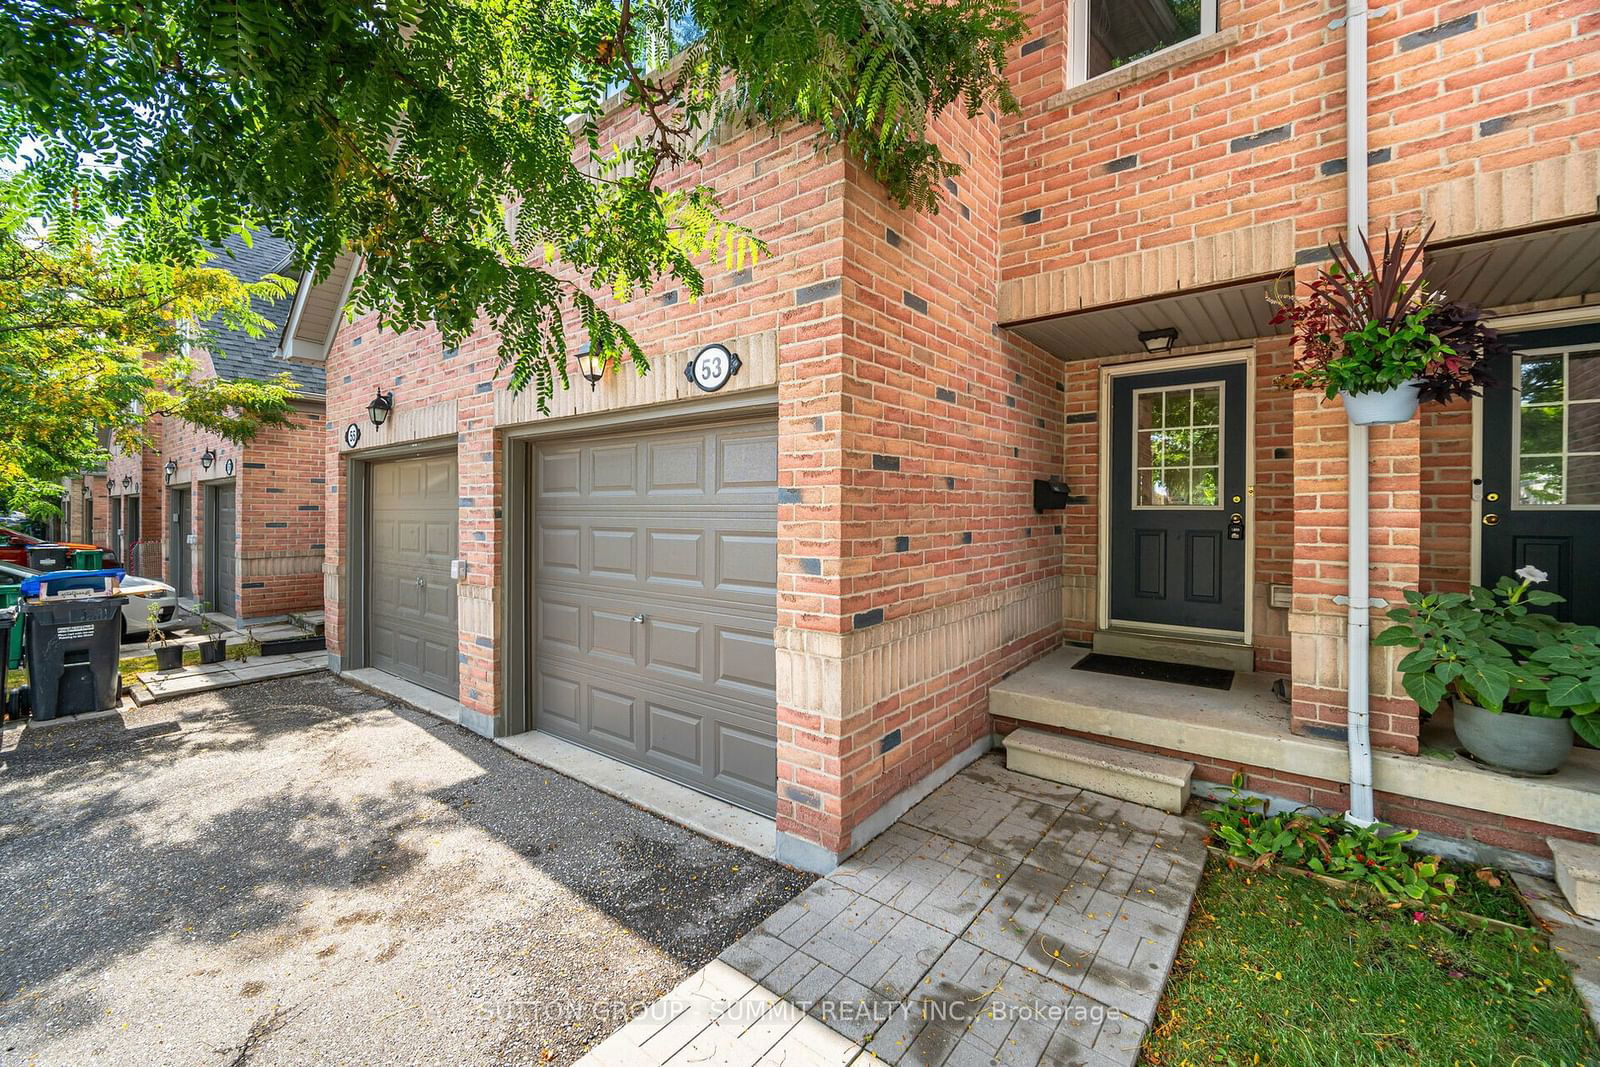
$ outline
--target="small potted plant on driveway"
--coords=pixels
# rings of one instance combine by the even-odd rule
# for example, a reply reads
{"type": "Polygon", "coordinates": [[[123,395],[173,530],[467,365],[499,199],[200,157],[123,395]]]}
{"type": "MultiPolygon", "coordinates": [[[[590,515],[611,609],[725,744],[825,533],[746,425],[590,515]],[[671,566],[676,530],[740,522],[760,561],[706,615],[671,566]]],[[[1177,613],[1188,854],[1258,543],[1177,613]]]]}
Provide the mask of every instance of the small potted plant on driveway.
{"type": "Polygon", "coordinates": [[[171,642],[169,636],[162,626],[161,615],[161,605],[152,600],[147,605],[147,644],[153,648],[157,664],[157,670],[163,672],[176,670],[182,667],[183,650],[182,646],[171,642]]]}
{"type": "Polygon", "coordinates": [[[1528,565],[1490,588],[1474,587],[1469,593],[1406,593],[1407,606],[1387,613],[1394,624],[1376,637],[1373,644],[1414,648],[1398,665],[1406,691],[1425,713],[1432,713],[1447,699],[1453,703],[1456,735],[1463,747],[1480,761],[1507,770],[1537,774],[1557,770],[1572,748],[1574,730],[1592,744],[1600,742],[1600,628],[1562,622],[1529,609],[1563,603],[1561,596],[1531,587],[1546,580],[1546,574],[1528,565]]]}
{"type": "MultiPolygon", "coordinates": [[[[219,633],[214,636],[207,636],[199,645],[200,660],[202,664],[214,664],[223,662],[226,657],[226,638],[219,633]]],[[[202,601],[195,606],[198,619],[197,631],[203,635],[211,635],[212,623],[207,614],[210,609],[209,603],[202,601]]]]}
{"type": "Polygon", "coordinates": [[[1416,271],[1430,229],[1419,237],[1409,229],[1385,236],[1381,250],[1362,237],[1365,259],[1359,259],[1345,239],[1329,249],[1333,261],[1309,286],[1305,295],[1275,298],[1274,325],[1289,324],[1296,342],[1296,367],[1279,381],[1290,388],[1320,389],[1326,398],[1341,397],[1351,422],[1360,425],[1396,424],[1411,420],[1423,400],[1445,405],[1455,398],[1469,399],[1491,383],[1485,362],[1508,350],[1478,309],[1449,299],[1443,290],[1430,287],[1416,271]]]}

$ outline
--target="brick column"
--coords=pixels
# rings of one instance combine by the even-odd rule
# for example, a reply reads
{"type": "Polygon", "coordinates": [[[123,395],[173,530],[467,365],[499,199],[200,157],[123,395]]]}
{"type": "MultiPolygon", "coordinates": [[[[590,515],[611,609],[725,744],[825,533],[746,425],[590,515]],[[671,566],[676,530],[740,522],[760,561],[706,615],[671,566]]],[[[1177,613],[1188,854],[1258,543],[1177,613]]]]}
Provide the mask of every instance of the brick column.
{"type": "MultiPolygon", "coordinates": [[[[1293,604],[1290,616],[1293,693],[1291,728],[1297,733],[1343,740],[1346,735],[1346,609],[1332,600],[1346,591],[1348,576],[1348,490],[1351,473],[1348,466],[1348,423],[1341,402],[1303,391],[1294,401],[1294,488],[1295,494],[1293,604]]],[[[1403,590],[1418,586],[1421,563],[1421,437],[1418,419],[1398,426],[1370,428],[1369,457],[1371,595],[1395,605],[1403,602],[1403,590]]],[[[1370,658],[1372,743],[1376,747],[1416,754],[1420,722],[1416,705],[1404,694],[1393,668],[1403,650],[1373,647],[1370,658]]],[[[1374,635],[1386,626],[1385,609],[1372,610],[1374,635]]]]}

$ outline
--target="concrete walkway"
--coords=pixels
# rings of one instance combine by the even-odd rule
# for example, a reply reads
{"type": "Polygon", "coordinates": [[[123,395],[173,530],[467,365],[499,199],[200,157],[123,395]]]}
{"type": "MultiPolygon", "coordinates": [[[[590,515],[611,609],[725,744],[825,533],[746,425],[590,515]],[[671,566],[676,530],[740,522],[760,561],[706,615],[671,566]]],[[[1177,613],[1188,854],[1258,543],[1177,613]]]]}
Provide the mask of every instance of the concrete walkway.
{"type": "Polygon", "coordinates": [[[327,655],[325,650],[288,655],[252,657],[248,660],[227,660],[214,664],[192,664],[173,671],[147,671],[137,674],[137,683],[129,687],[135,703],[141,705],[254,682],[312,673],[326,669],[327,655]]]}
{"type": "Polygon", "coordinates": [[[924,1067],[940,1064],[1134,1064],[1175,956],[1204,863],[1203,831],[1196,822],[1008,771],[991,755],[951,780],[828,877],[808,889],[581,1060],[594,1067],[645,1064],[862,1064],[880,1061],[924,1067]]]}

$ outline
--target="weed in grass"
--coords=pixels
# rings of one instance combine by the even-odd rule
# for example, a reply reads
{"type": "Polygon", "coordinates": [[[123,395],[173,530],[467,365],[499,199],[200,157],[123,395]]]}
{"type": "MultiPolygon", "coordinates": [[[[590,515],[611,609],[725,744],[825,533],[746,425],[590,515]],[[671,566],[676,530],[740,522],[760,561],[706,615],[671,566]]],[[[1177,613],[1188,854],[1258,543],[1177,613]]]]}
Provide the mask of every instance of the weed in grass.
{"type": "Polygon", "coordinates": [[[1144,1046],[1145,1062],[1160,1067],[1211,1063],[1360,1067],[1532,1064],[1600,1065],[1600,1049],[1560,958],[1531,933],[1455,922],[1420,910],[1394,909],[1368,897],[1338,893],[1315,881],[1239,869],[1214,861],[1208,867],[1160,1009],[1144,1046]]]}

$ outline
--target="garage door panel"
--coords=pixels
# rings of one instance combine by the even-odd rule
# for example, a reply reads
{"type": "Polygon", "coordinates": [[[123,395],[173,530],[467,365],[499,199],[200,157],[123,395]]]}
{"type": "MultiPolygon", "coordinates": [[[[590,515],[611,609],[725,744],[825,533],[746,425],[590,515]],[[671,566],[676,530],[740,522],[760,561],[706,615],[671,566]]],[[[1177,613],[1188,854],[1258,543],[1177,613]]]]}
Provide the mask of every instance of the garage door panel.
{"type": "Polygon", "coordinates": [[[778,464],[778,446],[776,432],[747,433],[729,432],[718,436],[718,478],[716,487],[720,492],[765,493],[776,483],[778,464]]]}
{"type": "Polygon", "coordinates": [[[455,454],[384,461],[368,466],[369,508],[367,548],[367,657],[373,666],[452,697],[456,696],[459,665],[456,587],[449,575],[450,562],[456,555],[459,506],[455,454]]]}
{"type": "Polygon", "coordinates": [[[638,532],[633,527],[623,528],[590,528],[590,568],[592,574],[616,576],[631,579],[637,574],[638,565],[636,545],[639,539],[638,532]]]}
{"type": "Polygon", "coordinates": [[[638,480],[638,447],[632,443],[593,447],[588,451],[590,476],[588,490],[593,495],[599,497],[623,495],[631,496],[637,494],[638,480]]]}
{"type": "Polygon", "coordinates": [[[618,666],[632,667],[639,662],[637,643],[641,636],[639,625],[634,622],[632,616],[613,611],[590,609],[589,614],[589,629],[590,637],[587,650],[593,656],[610,661],[618,666]]]}
{"type": "Polygon", "coordinates": [[[647,444],[649,458],[647,492],[653,495],[670,495],[688,492],[699,494],[705,490],[705,450],[702,440],[696,438],[687,440],[652,441],[647,444]]]}
{"type": "Polygon", "coordinates": [[[760,632],[718,626],[716,633],[716,665],[714,680],[718,686],[775,697],[775,645],[771,630],[760,632]]]}
{"type": "Polygon", "coordinates": [[[635,700],[631,695],[592,685],[587,688],[588,726],[591,731],[627,748],[638,748],[638,742],[635,700]]]}
{"type": "Polygon", "coordinates": [[[733,425],[602,438],[541,448],[533,467],[537,558],[533,583],[540,629],[534,648],[539,676],[537,726],[767,814],[775,809],[775,676],[777,437],[770,420],[733,425]],[[632,723],[622,724],[624,696],[630,699],[632,723]]]}
{"type": "Polygon", "coordinates": [[[750,790],[765,789],[770,791],[776,774],[776,746],[774,737],[734,722],[717,722],[713,755],[716,778],[724,783],[750,790]]]}
{"type": "Polygon", "coordinates": [[[719,592],[731,594],[754,594],[762,596],[775,596],[777,578],[775,533],[733,531],[718,533],[716,541],[716,587],[719,592]]]}
{"type": "Polygon", "coordinates": [[[561,570],[576,575],[581,573],[581,529],[575,526],[561,525],[541,525],[538,532],[538,566],[545,571],[561,570]]]}
{"type": "Polygon", "coordinates": [[[565,725],[566,731],[576,732],[580,725],[581,686],[576,680],[550,672],[541,670],[538,682],[539,704],[542,726],[553,731],[558,722],[565,725]]]}
{"type": "Polygon", "coordinates": [[[652,528],[646,532],[648,548],[645,578],[649,583],[683,586],[703,587],[705,583],[705,533],[700,530],[675,530],[652,528]]]}
{"type": "Polygon", "coordinates": [[[645,703],[647,726],[646,754],[660,760],[678,764],[681,771],[697,774],[704,761],[704,744],[702,735],[705,716],[691,707],[676,707],[657,701],[645,703]]]}

